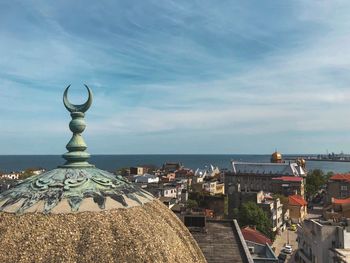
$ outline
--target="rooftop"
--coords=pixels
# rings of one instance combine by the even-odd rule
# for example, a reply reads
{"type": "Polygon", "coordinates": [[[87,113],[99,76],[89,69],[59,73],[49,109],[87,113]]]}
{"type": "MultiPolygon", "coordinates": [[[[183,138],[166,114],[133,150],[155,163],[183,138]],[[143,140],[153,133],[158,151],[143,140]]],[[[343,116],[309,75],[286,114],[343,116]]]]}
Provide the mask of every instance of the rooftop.
{"type": "Polygon", "coordinates": [[[307,203],[302,196],[298,195],[291,195],[293,196],[289,196],[288,199],[290,205],[305,206],[307,205],[307,203]]]}
{"type": "Polygon", "coordinates": [[[261,244],[249,241],[246,241],[248,247],[250,248],[254,248],[253,250],[251,249],[250,250],[251,255],[255,263],[256,262],[278,262],[278,258],[276,256],[274,252],[269,244],[261,244]]]}
{"type": "Polygon", "coordinates": [[[280,176],[282,177],[272,178],[272,180],[279,180],[287,182],[299,182],[303,181],[303,178],[302,177],[290,176],[280,176]]]}
{"type": "Polygon", "coordinates": [[[345,181],[350,182],[350,174],[337,174],[333,175],[331,178],[330,176],[330,180],[339,181],[345,181]]]}
{"type": "Polygon", "coordinates": [[[232,161],[233,173],[236,174],[264,174],[269,175],[292,176],[305,176],[306,172],[304,171],[302,167],[298,166],[298,164],[294,163],[262,163],[238,162],[232,161]]]}
{"type": "Polygon", "coordinates": [[[248,226],[246,226],[241,229],[242,234],[245,240],[246,240],[260,244],[261,244],[265,245],[266,243],[270,245],[272,245],[272,241],[267,237],[259,231],[248,226]]]}
{"type": "Polygon", "coordinates": [[[332,204],[338,204],[336,205],[345,204],[350,204],[350,197],[348,198],[342,199],[332,198],[332,204]]]}
{"type": "Polygon", "coordinates": [[[210,220],[206,219],[206,232],[191,232],[193,236],[197,242],[203,253],[208,263],[221,263],[236,262],[253,263],[252,259],[242,235],[241,235],[239,227],[236,221],[222,221],[210,220]]]}

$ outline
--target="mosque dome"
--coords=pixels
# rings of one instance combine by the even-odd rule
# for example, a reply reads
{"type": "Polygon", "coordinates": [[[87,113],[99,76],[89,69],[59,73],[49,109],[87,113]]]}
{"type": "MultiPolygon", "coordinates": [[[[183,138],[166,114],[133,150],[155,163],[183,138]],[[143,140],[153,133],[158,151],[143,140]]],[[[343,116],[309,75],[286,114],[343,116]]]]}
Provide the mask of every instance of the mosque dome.
{"type": "Polygon", "coordinates": [[[178,218],[165,206],[149,193],[121,177],[99,169],[88,162],[89,154],[85,151],[87,147],[81,135],[85,128],[84,115],[92,103],[92,94],[90,89],[86,86],[89,93],[89,100],[84,105],[76,105],[70,104],[67,97],[68,86],[64,94],[64,106],[71,112],[72,120],[69,126],[74,135],[67,145],[68,152],[63,155],[66,160],[66,164],[37,176],[30,177],[11,189],[0,194],[0,254],[1,262],[132,262],[206,262],[200,249],[190,233],[178,218]]]}
{"type": "Polygon", "coordinates": [[[281,163],[283,161],[282,154],[276,151],[271,155],[271,162],[274,163],[281,163]]]}

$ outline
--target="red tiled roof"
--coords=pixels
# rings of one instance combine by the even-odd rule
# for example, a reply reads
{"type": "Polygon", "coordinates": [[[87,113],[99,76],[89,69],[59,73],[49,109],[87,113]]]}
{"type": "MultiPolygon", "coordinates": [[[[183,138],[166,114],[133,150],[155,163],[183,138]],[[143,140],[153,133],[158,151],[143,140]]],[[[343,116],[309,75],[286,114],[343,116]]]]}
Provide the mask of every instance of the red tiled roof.
{"type": "Polygon", "coordinates": [[[241,229],[242,234],[245,240],[246,240],[260,244],[266,245],[264,244],[268,243],[270,245],[272,245],[272,241],[260,232],[259,231],[249,227],[250,226],[246,226],[241,229]]]}
{"type": "Polygon", "coordinates": [[[284,176],[280,177],[272,178],[274,180],[279,180],[293,182],[299,182],[303,180],[303,178],[298,176],[284,176]]]}
{"type": "Polygon", "coordinates": [[[349,198],[343,199],[332,198],[332,203],[335,204],[339,204],[337,205],[342,204],[350,204],[350,196],[349,198]]]}
{"type": "Polygon", "coordinates": [[[331,178],[330,176],[330,180],[345,181],[346,181],[350,182],[350,174],[337,174],[333,175],[331,178]]]}
{"type": "Polygon", "coordinates": [[[302,196],[298,195],[291,195],[293,196],[289,196],[288,199],[290,205],[304,206],[308,204],[307,203],[303,198],[302,196]]]}

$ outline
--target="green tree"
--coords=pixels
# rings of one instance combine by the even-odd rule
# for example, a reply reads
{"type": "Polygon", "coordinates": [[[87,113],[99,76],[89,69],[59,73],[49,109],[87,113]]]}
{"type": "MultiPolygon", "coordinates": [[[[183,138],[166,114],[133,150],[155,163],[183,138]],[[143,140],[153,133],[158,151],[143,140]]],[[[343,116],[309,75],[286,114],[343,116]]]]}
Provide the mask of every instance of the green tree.
{"type": "Polygon", "coordinates": [[[238,221],[241,227],[248,225],[252,225],[256,226],[256,229],[264,234],[271,239],[274,239],[274,234],[272,230],[272,224],[266,213],[257,204],[253,202],[246,202],[241,206],[239,210],[238,221]]]}
{"type": "Polygon", "coordinates": [[[197,208],[198,206],[198,204],[196,200],[188,199],[187,203],[187,207],[191,209],[193,208],[197,208]]]}
{"type": "Polygon", "coordinates": [[[309,172],[306,178],[306,193],[307,199],[311,198],[314,195],[321,189],[321,187],[327,183],[327,181],[332,174],[333,173],[329,173],[325,175],[322,170],[318,169],[316,169],[310,172],[309,172]]]}

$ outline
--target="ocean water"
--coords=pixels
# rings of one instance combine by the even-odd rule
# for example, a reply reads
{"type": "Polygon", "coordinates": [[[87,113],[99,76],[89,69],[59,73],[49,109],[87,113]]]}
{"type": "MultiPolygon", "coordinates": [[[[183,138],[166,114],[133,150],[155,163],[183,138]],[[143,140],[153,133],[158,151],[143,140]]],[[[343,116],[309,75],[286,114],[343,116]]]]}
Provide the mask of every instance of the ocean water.
{"type": "MultiPolygon", "coordinates": [[[[154,165],[159,167],[165,162],[181,162],[186,167],[194,169],[199,168],[203,168],[207,165],[212,164],[219,167],[221,169],[231,169],[231,161],[262,162],[269,162],[270,158],[270,155],[243,155],[234,154],[230,155],[93,155],[90,159],[90,163],[95,164],[98,168],[113,172],[120,168],[141,165],[154,165]]],[[[6,172],[17,171],[32,167],[41,167],[47,169],[47,170],[55,168],[64,163],[64,159],[58,155],[0,155],[0,172],[6,172]]],[[[306,166],[308,170],[320,169],[326,172],[332,171],[338,173],[350,172],[350,162],[333,162],[307,161],[306,166]]]]}

